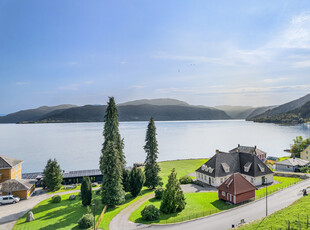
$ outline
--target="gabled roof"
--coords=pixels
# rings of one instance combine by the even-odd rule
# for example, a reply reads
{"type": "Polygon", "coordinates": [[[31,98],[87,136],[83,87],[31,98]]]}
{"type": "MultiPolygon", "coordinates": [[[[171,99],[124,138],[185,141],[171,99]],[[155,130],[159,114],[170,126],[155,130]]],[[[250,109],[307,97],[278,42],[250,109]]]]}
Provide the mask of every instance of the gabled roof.
{"type": "Polygon", "coordinates": [[[239,173],[235,173],[229,177],[225,182],[220,185],[217,189],[235,195],[241,194],[247,192],[252,191],[256,189],[257,188],[253,185],[239,173]]]}
{"type": "Polygon", "coordinates": [[[241,152],[251,154],[260,155],[265,154],[267,153],[257,148],[256,146],[252,147],[248,146],[244,146],[238,145],[239,146],[229,151],[229,153],[236,153],[241,152]]]}
{"type": "Polygon", "coordinates": [[[279,162],[274,163],[277,165],[293,166],[304,166],[310,163],[309,161],[298,158],[289,158],[291,159],[287,159],[279,162]]]}
{"type": "Polygon", "coordinates": [[[24,161],[16,159],[10,157],[4,156],[0,156],[0,169],[5,168],[11,168],[20,163],[24,161]]]}
{"type": "Polygon", "coordinates": [[[254,177],[267,175],[274,173],[255,155],[241,152],[237,153],[232,153],[218,152],[208,161],[202,166],[195,171],[208,175],[212,177],[224,177],[238,172],[242,174],[248,175],[254,177]],[[225,172],[223,165],[229,165],[229,171],[225,172]],[[244,166],[248,167],[250,163],[251,165],[247,171],[244,166]],[[209,170],[204,170],[209,168],[215,169],[211,171],[209,170]]]}
{"type": "Polygon", "coordinates": [[[21,180],[13,179],[9,179],[11,180],[7,180],[1,183],[0,184],[0,191],[3,192],[8,192],[21,191],[28,190],[35,184],[36,180],[31,180],[19,179],[21,180]]]}

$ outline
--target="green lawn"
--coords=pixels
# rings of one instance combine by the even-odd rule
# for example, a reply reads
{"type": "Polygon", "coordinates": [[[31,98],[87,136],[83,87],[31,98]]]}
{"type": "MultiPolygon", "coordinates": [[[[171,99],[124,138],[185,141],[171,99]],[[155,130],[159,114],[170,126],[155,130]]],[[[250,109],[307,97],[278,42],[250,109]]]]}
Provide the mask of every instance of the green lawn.
{"type": "Polygon", "coordinates": [[[179,160],[171,161],[159,162],[159,165],[161,169],[160,174],[161,178],[162,177],[164,184],[167,183],[168,179],[168,177],[170,174],[172,169],[175,168],[178,178],[190,174],[188,173],[192,173],[208,160],[209,159],[192,159],[188,160],[179,160]]]}
{"type": "Polygon", "coordinates": [[[112,219],[122,210],[127,207],[131,204],[143,197],[152,192],[153,191],[146,188],[144,188],[141,193],[142,194],[134,198],[128,193],[126,196],[126,200],[124,204],[117,206],[113,208],[108,208],[104,215],[104,216],[99,226],[99,228],[106,230],[109,229],[109,225],[112,219]]]}
{"type": "MultiPolygon", "coordinates": [[[[74,194],[76,195],[79,193],[72,193],[72,194],[62,195],[62,201],[59,203],[51,203],[49,199],[43,201],[33,208],[32,210],[34,214],[35,220],[31,222],[25,223],[26,215],[17,221],[14,227],[14,230],[31,230],[38,229],[42,230],[67,229],[78,229],[77,224],[78,220],[82,217],[83,214],[87,213],[87,208],[81,205],[81,201],[79,197],[75,200],[72,201],[68,200],[70,195],[74,194]]],[[[95,200],[99,204],[96,208],[96,220],[101,213],[103,209],[103,205],[101,204],[101,200],[100,196],[93,194],[93,201],[95,200]]]]}
{"type": "MultiPolygon", "coordinates": [[[[300,181],[302,180],[300,178],[286,177],[282,177],[274,176],[274,180],[280,182],[279,184],[275,184],[267,187],[267,191],[269,195],[270,194],[280,190],[300,181]]],[[[266,194],[266,189],[264,188],[260,188],[262,189],[256,190],[256,199],[259,199],[265,196],[266,194]]]]}
{"type": "Polygon", "coordinates": [[[309,214],[310,206],[310,196],[306,196],[301,198],[286,208],[274,213],[266,218],[259,220],[243,226],[237,229],[253,230],[278,229],[288,229],[288,221],[290,221],[290,229],[310,229],[310,225],[307,226],[307,216],[310,223],[310,212],[309,214]]]}
{"type": "Polygon", "coordinates": [[[187,204],[185,209],[179,213],[169,214],[160,213],[160,220],[154,221],[146,221],[142,220],[141,216],[141,212],[146,205],[152,204],[159,208],[161,201],[153,198],[143,204],[136,210],[132,214],[129,219],[130,221],[140,223],[149,224],[154,223],[159,224],[174,223],[196,218],[208,215],[235,207],[237,205],[226,205],[224,201],[218,200],[218,192],[203,192],[201,193],[188,193],[184,194],[186,199],[187,204]]]}
{"type": "MultiPolygon", "coordinates": [[[[51,194],[64,192],[69,191],[80,190],[81,188],[81,184],[79,184],[75,187],[71,188],[66,188],[63,186],[58,190],[52,192],[48,192],[48,194],[51,194]]],[[[100,187],[100,185],[96,185],[98,186],[92,187],[93,189],[97,187],[100,187]]]]}
{"type": "MultiPolygon", "coordinates": [[[[159,162],[159,165],[161,169],[160,174],[160,175],[163,179],[163,182],[166,183],[168,179],[168,175],[170,174],[172,169],[175,168],[177,173],[178,173],[178,177],[180,177],[186,175],[193,172],[204,163],[208,160],[206,159],[191,159],[189,160],[179,160],[171,161],[159,162]]],[[[122,210],[134,202],[141,198],[141,195],[134,199],[129,195],[124,204],[120,205],[115,208],[112,209],[108,209],[104,216],[103,220],[100,225],[100,228],[102,228],[105,230],[109,229],[108,227],[111,220],[122,210]]],[[[144,190],[141,192],[145,194],[146,191],[151,192],[148,190],[144,190]]]]}

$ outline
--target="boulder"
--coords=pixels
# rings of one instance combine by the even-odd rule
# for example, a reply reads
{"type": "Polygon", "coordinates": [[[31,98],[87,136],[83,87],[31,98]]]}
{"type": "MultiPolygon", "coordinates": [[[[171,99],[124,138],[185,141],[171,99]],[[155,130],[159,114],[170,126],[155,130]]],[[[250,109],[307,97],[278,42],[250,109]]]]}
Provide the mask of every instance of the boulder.
{"type": "Polygon", "coordinates": [[[34,216],[32,211],[30,211],[27,213],[26,222],[29,222],[35,220],[34,216]]]}
{"type": "Polygon", "coordinates": [[[69,200],[75,200],[76,198],[76,196],[74,195],[70,195],[69,198],[69,200]]]}

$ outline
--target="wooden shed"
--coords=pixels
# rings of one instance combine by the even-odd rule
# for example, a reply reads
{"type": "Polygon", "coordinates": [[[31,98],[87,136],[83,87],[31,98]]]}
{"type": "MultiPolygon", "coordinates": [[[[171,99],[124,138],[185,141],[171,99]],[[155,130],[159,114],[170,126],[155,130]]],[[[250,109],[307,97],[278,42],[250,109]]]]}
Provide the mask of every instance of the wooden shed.
{"type": "Polygon", "coordinates": [[[255,197],[255,193],[256,187],[252,184],[239,173],[235,173],[232,175],[217,188],[218,190],[218,195],[219,199],[224,200],[230,202],[234,204],[237,204],[255,197]]]}

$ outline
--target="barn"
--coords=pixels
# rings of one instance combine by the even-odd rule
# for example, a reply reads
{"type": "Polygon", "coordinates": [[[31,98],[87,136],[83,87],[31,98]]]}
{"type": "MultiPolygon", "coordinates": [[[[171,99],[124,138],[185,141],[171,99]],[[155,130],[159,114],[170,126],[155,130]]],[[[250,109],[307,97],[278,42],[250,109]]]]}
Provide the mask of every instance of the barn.
{"type": "Polygon", "coordinates": [[[255,193],[256,187],[246,179],[239,173],[235,173],[232,175],[217,188],[218,190],[218,195],[219,199],[230,202],[230,203],[237,204],[250,199],[255,198],[255,193]]]}

